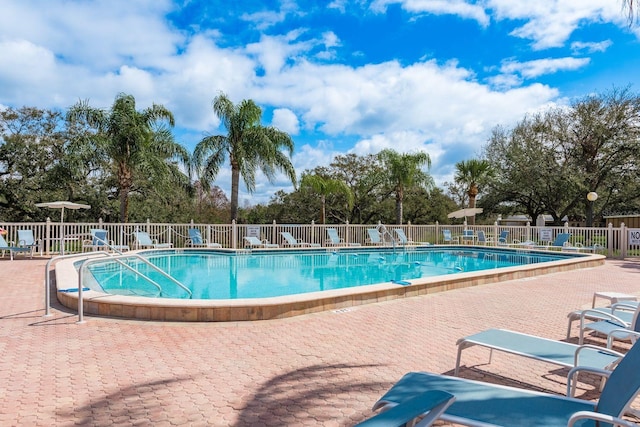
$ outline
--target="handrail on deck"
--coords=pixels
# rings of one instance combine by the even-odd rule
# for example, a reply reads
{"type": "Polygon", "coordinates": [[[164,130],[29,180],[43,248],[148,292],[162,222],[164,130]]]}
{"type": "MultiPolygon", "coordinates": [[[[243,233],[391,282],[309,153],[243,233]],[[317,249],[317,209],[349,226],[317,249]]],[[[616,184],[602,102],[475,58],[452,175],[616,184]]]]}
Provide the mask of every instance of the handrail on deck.
{"type": "MultiPolygon", "coordinates": [[[[162,295],[162,288],[158,283],[143,273],[123,262],[120,258],[135,258],[146,264],[166,278],[173,282],[179,287],[189,294],[189,298],[192,298],[192,291],[179,281],[151,262],[147,259],[136,253],[131,253],[125,254],[114,247],[104,240],[98,238],[99,241],[103,242],[105,246],[117,253],[117,256],[105,251],[100,251],[89,254],[85,253],[55,256],[48,261],[45,268],[45,317],[50,316],[50,276],[49,272],[51,264],[55,261],[62,259],[86,256],[91,255],[102,255],[110,257],[116,262],[145,279],[158,288],[162,295]]],[[[78,272],[78,323],[84,323],[83,316],[83,268],[88,264],[105,260],[96,258],[90,258],[83,261],[78,272]]]]}

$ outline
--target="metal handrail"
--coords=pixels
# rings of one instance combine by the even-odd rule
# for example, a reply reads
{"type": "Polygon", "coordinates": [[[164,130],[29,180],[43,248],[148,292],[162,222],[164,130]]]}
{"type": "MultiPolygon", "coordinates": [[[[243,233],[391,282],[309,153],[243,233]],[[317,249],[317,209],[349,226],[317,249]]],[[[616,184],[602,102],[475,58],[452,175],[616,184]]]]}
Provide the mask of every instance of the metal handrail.
{"type": "MultiPolygon", "coordinates": [[[[192,293],[189,289],[176,279],[157,266],[138,254],[132,253],[125,254],[112,245],[107,241],[103,239],[96,237],[96,240],[105,244],[105,246],[117,253],[122,257],[134,257],[138,259],[149,266],[153,269],[160,273],[166,278],[172,281],[178,286],[188,293],[190,298],[192,297],[192,293]]],[[[142,273],[132,268],[121,261],[117,259],[116,260],[119,264],[123,265],[142,276],[144,278],[157,285],[161,293],[162,291],[160,286],[155,282],[142,273]]]]}
{"type": "MultiPolygon", "coordinates": [[[[61,259],[75,258],[84,256],[88,255],[84,253],[80,253],[78,254],[59,255],[51,258],[47,263],[45,267],[45,312],[44,317],[48,317],[51,316],[50,309],[50,267],[54,261],[57,261],[61,259]]],[[[110,256],[112,255],[104,251],[99,253],[95,253],[95,255],[101,255],[110,256]]]]}

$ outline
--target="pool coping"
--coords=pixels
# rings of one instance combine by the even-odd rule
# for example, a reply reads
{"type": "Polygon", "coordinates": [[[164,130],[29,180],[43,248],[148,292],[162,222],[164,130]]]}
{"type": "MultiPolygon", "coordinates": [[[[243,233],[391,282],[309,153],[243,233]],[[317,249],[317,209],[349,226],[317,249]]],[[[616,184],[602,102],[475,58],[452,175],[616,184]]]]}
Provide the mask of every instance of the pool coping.
{"type": "MultiPolygon", "coordinates": [[[[519,266],[407,280],[409,285],[389,282],[378,284],[277,297],[228,300],[199,300],[160,298],[150,298],[107,294],[93,290],[83,291],[83,312],[87,314],[110,317],[145,320],[194,322],[215,322],[248,321],[278,319],[325,311],[346,309],[359,305],[440,292],[492,283],[603,265],[606,257],[598,254],[582,254],[562,260],[519,266]]],[[[59,261],[55,268],[57,298],[66,308],[78,310],[78,273],[74,265],[79,259],[59,261]]],[[[518,253],[549,253],[549,251],[522,249],[498,248],[502,250],[518,253]]],[[[488,249],[482,246],[449,246],[431,245],[439,248],[476,249],[488,249]]],[[[253,253],[272,253],[278,249],[254,250],[253,253]]],[[[361,248],[344,248],[343,250],[365,249],[361,248]]],[[[87,258],[93,257],[89,252],[87,258]]],[[[137,251],[148,252],[157,250],[137,251]]]]}

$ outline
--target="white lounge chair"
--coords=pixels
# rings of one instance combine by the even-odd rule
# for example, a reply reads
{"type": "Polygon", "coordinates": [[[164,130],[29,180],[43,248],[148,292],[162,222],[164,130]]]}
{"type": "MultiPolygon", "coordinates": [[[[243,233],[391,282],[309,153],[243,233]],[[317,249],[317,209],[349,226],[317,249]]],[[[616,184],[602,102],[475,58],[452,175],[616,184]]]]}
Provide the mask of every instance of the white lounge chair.
{"type": "Polygon", "coordinates": [[[245,242],[244,245],[245,248],[278,248],[279,246],[278,244],[270,243],[266,240],[261,241],[261,240],[254,236],[246,236],[243,238],[245,242]]]}
{"type": "Polygon", "coordinates": [[[174,245],[171,243],[160,243],[155,239],[151,239],[150,235],[146,232],[142,232],[138,231],[133,233],[135,240],[135,248],[153,248],[157,249],[162,248],[170,248],[174,245]]]}
{"type": "Polygon", "coordinates": [[[280,233],[284,240],[284,246],[295,247],[320,247],[320,244],[314,243],[309,243],[305,242],[300,239],[296,239],[290,232],[280,232],[280,233]]]}
{"type": "Polygon", "coordinates": [[[189,237],[187,240],[186,245],[192,247],[218,248],[222,248],[222,245],[220,243],[208,242],[203,238],[200,230],[195,228],[191,228],[188,232],[189,232],[189,237]]]}
{"type": "Polygon", "coordinates": [[[622,418],[640,392],[640,376],[637,369],[640,364],[640,345],[635,344],[612,371],[601,371],[597,369],[575,368],[571,371],[578,370],[597,373],[608,377],[598,401],[591,401],[470,380],[443,375],[423,372],[410,372],[401,379],[374,405],[373,409],[389,408],[407,401],[422,393],[432,390],[440,390],[454,395],[456,400],[440,417],[443,421],[470,426],[538,426],[553,427],[592,426],[606,424],[628,427],[638,427],[636,424],[622,418]]]}

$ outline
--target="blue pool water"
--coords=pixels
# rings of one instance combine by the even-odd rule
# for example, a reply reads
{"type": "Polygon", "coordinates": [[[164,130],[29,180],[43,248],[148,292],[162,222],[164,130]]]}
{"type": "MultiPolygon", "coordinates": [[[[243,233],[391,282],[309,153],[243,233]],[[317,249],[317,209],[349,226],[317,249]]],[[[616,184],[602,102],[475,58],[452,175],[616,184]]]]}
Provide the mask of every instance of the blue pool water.
{"type": "Polygon", "coordinates": [[[226,253],[211,251],[150,251],[145,256],[151,262],[172,276],[192,291],[191,296],[177,285],[134,257],[126,259],[127,264],[156,282],[161,290],[146,279],[113,261],[108,261],[92,264],[88,268],[95,283],[84,282],[93,289],[112,294],[170,298],[219,299],[263,298],[337,289],[381,283],[395,283],[399,286],[405,285],[408,280],[428,277],[554,261],[576,255],[572,254],[525,251],[517,252],[497,249],[419,248],[411,251],[395,250],[342,250],[338,252],[306,251],[235,253],[226,253]]]}

